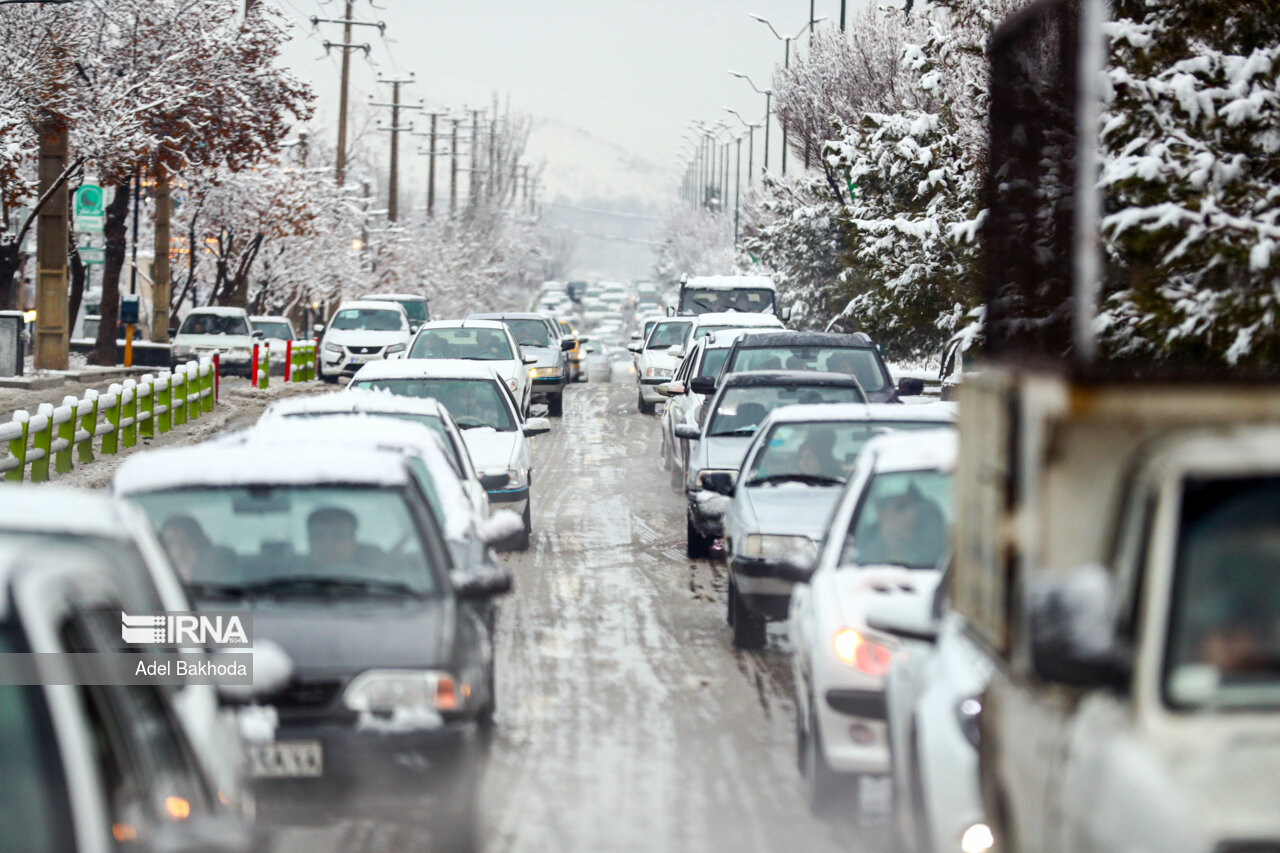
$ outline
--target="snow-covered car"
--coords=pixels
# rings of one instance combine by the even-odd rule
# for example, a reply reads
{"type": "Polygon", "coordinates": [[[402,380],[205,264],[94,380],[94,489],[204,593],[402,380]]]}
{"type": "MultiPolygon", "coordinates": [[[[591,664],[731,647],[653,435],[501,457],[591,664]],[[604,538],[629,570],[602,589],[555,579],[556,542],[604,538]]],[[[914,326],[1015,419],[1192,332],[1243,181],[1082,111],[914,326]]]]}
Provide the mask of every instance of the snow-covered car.
{"type": "Polygon", "coordinates": [[[892,771],[894,823],[899,849],[929,853],[950,853],[957,850],[987,851],[994,841],[983,811],[978,775],[979,718],[982,710],[982,695],[994,664],[990,656],[980,649],[965,628],[964,618],[947,605],[948,575],[945,571],[931,601],[921,596],[887,596],[870,604],[867,620],[870,629],[898,637],[902,644],[893,654],[885,688],[892,771]]]}
{"type": "Polygon", "coordinates": [[[864,446],[835,511],[815,566],[793,557],[789,579],[795,581],[788,617],[794,679],[797,749],[809,804],[819,811],[856,794],[858,777],[888,775],[891,766],[885,718],[884,686],[897,638],[869,629],[866,619],[873,601],[884,596],[918,596],[929,599],[940,578],[939,565],[948,548],[953,515],[952,480],[957,454],[957,436],[954,429],[894,433],[873,439],[864,446]]]}
{"type": "Polygon", "coordinates": [[[177,518],[203,535],[188,587],[204,608],[239,606],[252,612],[255,642],[271,640],[283,647],[296,667],[289,685],[265,700],[278,714],[274,739],[252,745],[249,752],[261,812],[284,822],[320,823],[352,815],[428,825],[442,850],[475,843],[476,804],[484,747],[478,731],[489,702],[491,639],[483,619],[468,603],[489,599],[510,589],[509,574],[457,575],[444,533],[418,487],[410,457],[401,452],[348,445],[336,453],[323,446],[262,444],[246,441],[168,448],[128,456],[115,474],[113,488],[141,506],[158,528],[177,518]]]}
{"type": "MultiPolygon", "coordinates": [[[[165,549],[174,547],[170,532],[162,530],[158,539],[146,516],[131,504],[93,492],[56,486],[12,486],[0,492],[0,544],[32,544],[47,548],[66,542],[89,548],[101,557],[103,568],[121,580],[126,605],[143,612],[167,611],[184,612],[193,609],[173,561],[182,559],[180,553],[171,558],[165,549]]],[[[246,768],[234,713],[222,711],[213,685],[190,683],[174,689],[170,696],[200,764],[230,803],[250,815],[254,805],[246,781],[246,768]]]]}
{"type": "Polygon", "coordinates": [[[403,293],[374,293],[362,297],[362,301],[392,302],[401,305],[408,319],[411,331],[416,332],[421,325],[431,320],[429,302],[427,298],[422,295],[403,293]]]}
{"type": "Polygon", "coordinates": [[[430,321],[420,328],[410,345],[408,359],[456,359],[482,361],[504,380],[516,399],[523,415],[527,416],[532,398],[532,380],[529,367],[538,363],[538,356],[524,353],[508,326],[499,320],[468,320],[430,321]]]}
{"type": "Polygon", "coordinates": [[[219,371],[224,374],[251,376],[253,346],[260,341],[260,336],[254,334],[246,310],[242,308],[212,306],[194,309],[187,314],[172,341],[172,357],[174,366],[202,357],[219,354],[219,371]]]}
{"type": "Polygon", "coordinates": [[[782,574],[784,565],[798,552],[806,559],[813,561],[827,530],[828,522],[863,446],[872,438],[892,432],[943,428],[955,422],[955,407],[949,403],[905,407],[880,404],[787,406],[773,410],[761,425],[744,458],[736,483],[730,487],[727,476],[719,478],[719,484],[733,498],[724,519],[724,538],[729,571],[728,616],[737,648],[762,648],[766,642],[766,620],[786,619],[792,585],[782,574]]]}
{"type": "Polygon", "coordinates": [[[350,388],[338,393],[319,395],[301,395],[274,401],[260,417],[259,424],[279,419],[304,419],[349,414],[366,414],[410,421],[428,427],[441,438],[451,464],[461,480],[472,512],[481,518],[489,514],[489,501],[460,430],[448,409],[436,400],[401,396],[387,391],[369,391],[350,388]]]}
{"type": "MultiPolygon", "coordinates": [[[[126,580],[114,572],[109,556],[75,540],[0,540],[0,718],[0,822],[5,850],[68,853],[110,853],[121,850],[216,850],[222,853],[249,853],[263,848],[245,814],[220,798],[220,781],[207,775],[174,701],[174,692],[150,680],[120,687],[118,667],[110,666],[121,650],[121,614],[136,605],[126,580]],[[37,683],[18,663],[29,654],[66,663],[75,681],[37,683]]],[[[234,741],[220,745],[224,751],[239,752],[234,741]]]]}
{"type": "Polygon", "coordinates": [[[455,360],[415,360],[369,364],[352,379],[351,388],[365,390],[383,390],[410,397],[436,399],[449,410],[457,422],[488,495],[491,507],[509,509],[523,517],[523,530],[513,546],[520,550],[527,549],[532,528],[530,489],[532,473],[532,453],[528,437],[550,431],[550,423],[544,418],[522,418],[515,401],[504,381],[482,362],[455,360]]]}
{"type": "MultiPolygon", "coordinates": [[[[613,382],[613,353],[608,343],[603,340],[591,339],[581,345],[583,356],[582,370],[584,379],[589,382],[613,382]]],[[[627,358],[628,364],[631,359],[627,358]]]]}
{"type": "Polygon", "coordinates": [[[270,365],[273,374],[283,374],[285,370],[285,357],[289,342],[298,340],[289,318],[277,315],[250,316],[250,325],[256,337],[260,334],[260,339],[270,347],[273,358],[270,365]]]}
{"type": "Polygon", "coordinates": [[[896,387],[878,348],[867,335],[861,333],[847,334],[801,331],[774,331],[742,340],[734,347],[722,364],[721,376],[734,372],[769,369],[811,370],[855,375],[870,401],[877,403],[897,403],[901,396],[919,396],[923,391],[918,380],[906,378],[896,387]]]}
{"type": "Polygon", "coordinates": [[[862,393],[853,377],[830,374],[777,371],[734,374],[728,378],[703,410],[703,417],[698,425],[682,424],[675,428],[675,437],[691,442],[684,489],[687,500],[687,555],[692,558],[705,557],[715,539],[723,535],[723,517],[726,501],[722,494],[709,488],[711,482],[734,482],[756,431],[771,411],[782,406],[806,403],[828,404],[866,402],[862,393]]]}
{"type": "MultiPolygon", "coordinates": [[[[694,340],[719,332],[744,329],[767,329],[780,330],[784,329],[783,321],[773,314],[738,312],[728,312],[724,313],[706,313],[692,317],[693,325],[690,336],[694,340]]],[[[786,369],[785,365],[777,369],[786,369]]]]}
{"type": "Polygon", "coordinates": [[[537,402],[545,401],[550,415],[559,416],[563,411],[563,392],[569,381],[568,351],[574,347],[572,341],[561,337],[553,321],[543,315],[532,313],[472,313],[466,320],[495,320],[506,324],[516,339],[523,353],[537,359],[528,367],[528,375],[532,382],[532,401],[537,402]]]}
{"type": "Polygon", "coordinates": [[[392,358],[402,358],[407,349],[411,334],[408,318],[402,306],[394,302],[354,301],[343,303],[324,330],[320,348],[319,377],[327,382],[337,382],[340,377],[353,375],[366,363],[392,358]]]}
{"type": "Polygon", "coordinates": [[[688,441],[675,438],[674,431],[678,424],[696,424],[707,394],[693,389],[691,380],[713,378],[717,376],[730,347],[739,336],[765,333],[764,329],[744,329],[712,334],[691,342],[683,356],[672,380],[657,386],[658,393],[668,399],[661,420],[662,441],[660,449],[663,465],[670,473],[673,487],[679,488],[683,481],[688,454],[688,441]]]}
{"type": "Polygon", "coordinates": [[[683,356],[683,349],[688,339],[689,331],[693,324],[693,318],[674,318],[657,321],[643,341],[636,341],[628,345],[628,349],[635,354],[636,375],[638,384],[637,407],[641,414],[653,414],[656,405],[664,399],[657,391],[657,386],[670,381],[683,356]]]}

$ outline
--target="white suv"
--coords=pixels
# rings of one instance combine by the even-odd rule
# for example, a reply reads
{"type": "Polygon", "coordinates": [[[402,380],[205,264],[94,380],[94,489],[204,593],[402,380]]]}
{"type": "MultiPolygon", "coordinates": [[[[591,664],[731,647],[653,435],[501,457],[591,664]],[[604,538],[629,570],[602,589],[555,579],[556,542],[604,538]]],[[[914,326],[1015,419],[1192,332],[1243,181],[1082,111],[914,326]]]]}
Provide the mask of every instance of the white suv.
{"type": "Polygon", "coordinates": [[[354,301],[343,303],[325,329],[321,345],[320,376],[325,382],[336,382],[341,375],[353,376],[364,364],[372,361],[403,357],[411,337],[410,325],[403,307],[399,303],[380,301],[354,301]]]}

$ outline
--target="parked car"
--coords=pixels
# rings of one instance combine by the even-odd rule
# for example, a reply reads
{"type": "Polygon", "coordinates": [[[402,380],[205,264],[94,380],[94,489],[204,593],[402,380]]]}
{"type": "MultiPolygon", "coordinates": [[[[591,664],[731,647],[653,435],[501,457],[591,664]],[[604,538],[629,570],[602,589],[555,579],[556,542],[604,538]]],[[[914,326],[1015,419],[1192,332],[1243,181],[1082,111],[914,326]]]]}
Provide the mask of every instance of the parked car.
{"type": "Polygon", "coordinates": [[[219,355],[219,373],[226,375],[252,376],[252,347],[261,340],[262,336],[253,332],[246,309],[230,307],[205,307],[193,309],[186,315],[172,341],[173,367],[206,356],[219,355]]]}
{"type": "Polygon", "coordinates": [[[812,562],[827,530],[829,519],[864,445],[878,434],[945,427],[955,421],[955,406],[939,404],[904,407],[880,404],[787,406],[773,410],[757,431],[734,483],[723,474],[710,487],[732,497],[724,522],[724,540],[729,567],[728,618],[737,648],[762,648],[766,642],[766,620],[786,619],[792,585],[783,575],[785,564],[797,554],[812,562]]]}
{"type": "Polygon", "coordinates": [[[217,851],[221,853],[251,853],[260,843],[242,811],[220,800],[218,782],[207,774],[167,689],[148,681],[126,686],[111,683],[117,676],[107,663],[121,648],[120,613],[131,605],[125,579],[112,568],[110,556],[82,542],[34,539],[0,541],[0,743],[0,817],[6,850],[69,853],[112,853],[121,849],[217,851]],[[32,684],[18,668],[20,654],[62,655],[80,652],[68,661],[75,683],[32,684]]]}
{"type": "Polygon", "coordinates": [[[724,361],[717,379],[734,372],[769,369],[811,370],[852,375],[856,377],[872,403],[897,403],[901,396],[918,396],[923,393],[923,383],[920,379],[904,378],[897,389],[878,348],[865,333],[839,334],[816,332],[780,331],[744,339],[734,347],[724,361]]]}
{"type": "Polygon", "coordinates": [[[342,304],[324,331],[320,349],[319,377],[327,382],[336,382],[340,376],[352,376],[366,363],[391,358],[403,358],[411,337],[409,322],[402,305],[392,302],[356,301],[342,304]]]}
{"type": "Polygon", "coordinates": [[[569,370],[567,354],[573,347],[572,339],[562,339],[559,335],[559,330],[543,315],[532,313],[498,313],[486,314],[472,313],[466,320],[496,320],[505,323],[511,330],[523,352],[537,359],[529,368],[529,376],[532,381],[532,399],[536,402],[547,402],[549,415],[560,416],[563,411],[563,392],[569,381],[569,370]]]}
{"type": "Polygon", "coordinates": [[[352,379],[351,388],[367,390],[384,390],[404,396],[436,399],[454,415],[487,492],[492,507],[509,509],[523,517],[523,532],[514,544],[517,549],[527,549],[532,528],[530,489],[532,474],[532,455],[528,437],[550,431],[550,423],[544,418],[523,419],[506,384],[482,363],[457,360],[410,360],[369,365],[352,379]]]}
{"type": "Polygon", "coordinates": [[[529,367],[538,363],[537,355],[524,353],[510,329],[501,320],[469,320],[432,321],[423,325],[416,334],[409,349],[409,358],[456,359],[483,361],[503,379],[517,400],[522,414],[527,417],[532,398],[532,380],[529,367]]]}
{"type": "Polygon", "coordinates": [[[392,302],[401,305],[408,319],[411,331],[416,332],[421,325],[431,321],[429,301],[425,296],[405,293],[375,293],[362,297],[362,301],[392,302]]]}
{"type": "Polygon", "coordinates": [[[890,762],[883,689],[897,639],[867,626],[867,612],[883,596],[914,596],[929,599],[937,585],[953,519],[952,476],[956,459],[957,435],[955,429],[890,434],[870,440],[862,449],[850,480],[836,508],[816,564],[794,557],[789,579],[794,581],[788,618],[795,692],[797,752],[805,783],[806,799],[817,812],[857,796],[859,777],[888,775],[890,762]]]}
{"type": "Polygon", "coordinates": [[[313,824],[347,813],[429,825],[448,849],[475,843],[477,791],[484,749],[478,726],[487,701],[489,633],[482,619],[463,603],[500,594],[510,587],[509,575],[456,576],[447,540],[415,485],[411,462],[403,453],[352,447],[324,455],[307,446],[257,446],[250,442],[161,449],[127,457],[115,475],[114,488],[139,504],[159,528],[174,517],[188,519],[202,530],[206,542],[189,586],[201,605],[243,608],[253,613],[255,636],[281,644],[297,666],[290,684],[264,701],[277,709],[278,725],[274,740],[253,746],[250,758],[265,813],[313,824]]]}
{"type": "Polygon", "coordinates": [[[735,374],[728,378],[705,408],[699,425],[680,424],[675,431],[675,438],[691,441],[684,489],[687,500],[687,555],[692,558],[707,556],[712,542],[723,534],[724,499],[721,494],[709,490],[709,478],[718,474],[735,481],[744,456],[757,429],[774,408],[801,403],[843,403],[866,402],[862,393],[853,377],[830,374],[788,372],[783,371],[735,374]]]}
{"type": "Polygon", "coordinates": [[[657,321],[644,340],[631,343],[628,348],[635,356],[636,375],[638,384],[637,406],[641,414],[653,414],[657,403],[662,402],[663,398],[657,391],[657,386],[670,380],[679,365],[693,320],[689,318],[677,318],[657,321]],[[679,355],[673,353],[673,347],[679,347],[679,355]]]}
{"type": "Polygon", "coordinates": [[[902,644],[893,654],[885,685],[886,709],[892,770],[894,829],[900,849],[925,853],[946,853],[957,850],[985,851],[992,848],[994,839],[983,810],[978,774],[982,695],[993,667],[992,659],[980,649],[965,627],[965,619],[947,605],[950,573],[946,570],[932,598],[889,596],[871,603],[866,620],[870,629],[897,637],[902,644]]]}

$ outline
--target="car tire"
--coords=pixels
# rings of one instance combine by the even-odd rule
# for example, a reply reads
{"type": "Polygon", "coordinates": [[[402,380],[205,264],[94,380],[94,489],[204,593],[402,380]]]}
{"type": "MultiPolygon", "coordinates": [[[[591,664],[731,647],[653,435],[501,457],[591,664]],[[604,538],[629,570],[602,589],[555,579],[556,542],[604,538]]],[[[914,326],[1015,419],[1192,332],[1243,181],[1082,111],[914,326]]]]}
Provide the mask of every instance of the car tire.
{"type": "Polygon", "coordinates": [[[641,414],[650,415],[654,414],[655,410],[655,405],[645,401],[642,394],[638,390],[637,405],[638,410],[641,414]]]}
{"type": "Polygon", "coordinates": [[[687,541],[686,554],[691,559],[706,559],[709,555],[711,543],[711,538],[702,535],[694,526],[691,519],[687,519],[687,541]]]}
{"type": "Polygon", "coordinates": [[[530,503],[526,501],[526,506],[522,515],[523,525],[523,529],[517,536],[515,541],[514,550],[521,551],[528,551],[531,541],[531,510],[530,503]]]}
{"type": "Polygon", "coordinates": [[[733,644],[736,649],[745,650],[758,650],[764,648],[767,642],[767,631],[765,619],[751,612],[745,605],[735,586],[730,590],[730,606],[732,613],[733,644]]]}
{"type": "Polygon", "coordinates": [[[331,384],[335,384],[339,381],[337,376],[332,376],[321,373],[320,376],[322,380],[326,383],[331,384]]]}
{"type": "Polygon", "coordinates": [[[735,604],[736,590],[732,579],[730,579],[726,598],[726,622],[729,626],[733,626],[735,618],[735,604]]]}
{"type": "Polygon", "coordinates": [[[810,694],[808,703],[810,709],[808,733],[804,738],[804,750],[802,756],[802,775],[805,801],[814,815],[823,818],[835,816],[837,812],[847,813],[857,813],[857,777],[851,777],[833,771],[826,761],[822,746],[821,734],[816,717],[814,699],[810,694]]]}
{"type": "Polygon", "coordinates": [[[563,393],[548,398],[548,412],[549,416],[559,417],[563,415],[563,393]]]}

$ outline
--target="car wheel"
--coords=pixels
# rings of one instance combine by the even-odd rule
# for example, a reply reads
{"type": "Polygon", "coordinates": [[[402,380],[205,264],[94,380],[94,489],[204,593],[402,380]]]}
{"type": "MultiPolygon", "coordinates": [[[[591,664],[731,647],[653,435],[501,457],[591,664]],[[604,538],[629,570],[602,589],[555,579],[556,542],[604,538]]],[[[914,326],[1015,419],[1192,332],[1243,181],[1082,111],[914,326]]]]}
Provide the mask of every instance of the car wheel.
{"type": "Polygon", "coordinates": [[[730,579],[726,599],[726,621],[728,625],[733,626],[735,618],[735,605],[736,589],[732,579],[730,579]]]}
{"type": "Polygon", "coordinates": [[[321,378],[325,383],[332,384],[336,384],[338,380],[337,376],[326,375],[322,373],[321,378]]]}
{"type": "Polygon", "coordinates": [[[751,612],[745,605],[735,586],[730,592],[730,606],[732,610],[733,643],[735,648],[746,650],[757,650],[766,646],[767,632],[765,619],[751,612]]]}
{"type": "Polygon", "coordinates": [[[548,414],[551,416],[563,416],[563,394],[559,394],[548,398],[548,414]]]}
{"type": "Polygon", "coordinates": [[[711,539],[703,535],[696,529],[691,520],[687,518],[687,545],[686,552],[688,557],[692,559],[700,559],[705,558],[709,555],[711,539]]]}
{"type": "Polygon", "coordinates": [[[515,544],[515,550],[521,551],[525,551],[529,549],[531,540],[531,510],[529,502],[526,502],[526,506],[522,515],[523,525],[523,529],[517,536],[515,544]]]}
{"type": "Polygon", "coordinates": [[[857,786],[850,783],[856,779],[834,772],[827,763],[823,749],[821,735],[814,708],[814,698],[809,696],[810,711],[808,732],[805,742],[802,773],[804,784],[804,795],[811,812],[820,817],[834,816],[835,812],[857,811],[857,786]]]}
{"type": "Polygon", "coordinates": [[[654,414],[656,405],[648,403],[644,400],[643,396],[638,390],[637,404],[638,410],[641,414],[650,415],[654,414]]]}

